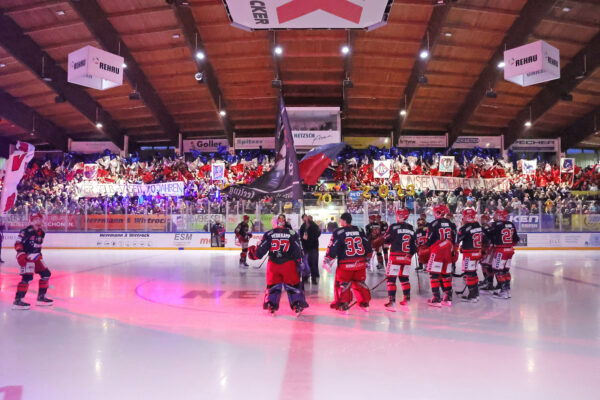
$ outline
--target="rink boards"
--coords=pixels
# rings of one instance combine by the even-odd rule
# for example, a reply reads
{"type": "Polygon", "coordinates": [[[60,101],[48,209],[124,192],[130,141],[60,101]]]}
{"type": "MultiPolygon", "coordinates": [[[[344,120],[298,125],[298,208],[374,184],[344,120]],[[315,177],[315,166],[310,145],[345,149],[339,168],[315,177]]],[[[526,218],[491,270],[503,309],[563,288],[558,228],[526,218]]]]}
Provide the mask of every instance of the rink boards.
{"type": "MultiPolygon", "coordinates": [[[[186,232],[170,233],[115,232],[105,233],[100,232],[88,233],[70,233],[48,232],[45,237],[44,248],[49,249],[147,249],[170,250],[199,250],[211,248],[211,237],[209,233],[186,232]]],[[[550,249],[600,250],[600,233],[521,233],[520,249],[529,249],[533,250],[550,249]]],[[[233,233],[226,233],[225,238],[224,250],[239,250],[239,246],[233,233]]],[[[4,234],[3,247],[12,247],[18,234],[13,232],[4,234]]],[[[320,247],[323,251],[329,243],[331,234],[322,234],[320,238],[320,247]]],[[[263,235],[259,233],[254,233],[249,245],[256,245],[263,235]]]]}

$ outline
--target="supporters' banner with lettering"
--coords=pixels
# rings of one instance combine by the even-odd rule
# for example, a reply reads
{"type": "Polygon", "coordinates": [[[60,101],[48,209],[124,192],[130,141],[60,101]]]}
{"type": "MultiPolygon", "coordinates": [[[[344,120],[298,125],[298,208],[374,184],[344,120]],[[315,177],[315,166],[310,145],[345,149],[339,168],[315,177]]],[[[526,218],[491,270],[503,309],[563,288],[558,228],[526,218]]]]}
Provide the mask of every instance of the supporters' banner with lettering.
{"type": "Polygon", "coordinates": [[[213,181],[221,181],[225,179],[225,164],[223,163],[213,163],[211,167],[211,177],[213,181]]]}
{"type": "Polygon", "coordinates": [[[93,181],[83,181],[75,185],[75,193],[77,197],[88,197],[111,196],[118,194],[133,196],[147,195],[154,196],[158,195],[165,196],[176,196],[180,197],[184,195],[184,182],[170,182],[154,184],[127,184],[105,183],[101,183],[93,181]]]}
{"type": "Polygon", "coordinates": [[[411,185],[418,190],[426,190],[424,189],[443,191],[452,191],[459,188],[466,189],[471,189],[503,191],[508,191],[510,188],[510,178],[504,178],[487,179],[479,178],[465,178],[447,177],[423,175],[399,175],[400,186],[404,189],[411,185]]]}
{"type": "Polygon", "coordinates": [[[373,171],[374,175],[374,178],[381,178],[385,179],[390,177],[391,165],[391,160],[386,160],[382,161],[374,161],[373,171]]]}
{"type": "Polygon", "coordinates": [[[25,169],[33,157],[35,152],[35,147],[28,143],[18,141],[15,149],[5,164],[4,173],[4,179],[0,201],[0,214],[4,214],[14,206],[17,193],[17,186],[23,177],[25,169]]]}
{"type": "Polygon", "coordinates": [[[183,143],[183,152],[190,152],[194,150],[204,152],[216,152],[220,146],[228,147],[228,140],[224,138],[212,138],[208,139],[184,140],[183,143]]]}
{"type": "Polygon", "coordinates": [[[388,11],[388,0],[337,0],[333,1],[297,0],[225,0],[228,14],[233,26],[246,30],[289,29],[364,29],[371,30],[386,24],[388,11]]]}
{"type": "Polygon", "coordinates": [[[301,199],[303,194],[300,179],[299,168],[290,123],[282,96],[280,96],[276,135],[276,156],[275,163],[272,169],[248,185],[237,185],[229,187],[229,193],[232,197],[249,200],[253,200],[263,197],[269,197],[279,200],[286,200],[288,201],[301,199]]]}
{"type": "Polygon", "coordinates": [[[476,147],[485,148],[490,148],[503,149],[503,136],[459,136],[453,144],[451,148],[458,148],[471,149],[476,147]]]}
{"type": "Polygon", "coordinates": [[[521,160],[521,163],[522,173],[526,175],[533,175],[536,173],[537,167],[537,159],[532,159],[534,160],[521,160]]]}
{"type": "Polygon", "coordinates": [[[575,162],[574,158],[561,158],[560,166],[561,174],[564,173],[574,173],[574,170],[575,162]]]}
{"type": "Polygon", "coordinates": [[[440,159],[439,167],[439,171],[445,173],[453,173],[454,169],[454,163],[455,161],[454,156],[441,156],[440,159]]]}
{"type": "Polygon", "coordinates": [[[406,148],[444,148],[448,147],[448,135],[431,135],[413,136],[401,135],[399,138],[397,147],[406,148]]]}
{"type": "Polygon", "coordinates": [[[96,164],[85,164],[84,167],[84,178],[88,180],[92,180],[96,179],[98,170],[98,165],[96,164]]]}

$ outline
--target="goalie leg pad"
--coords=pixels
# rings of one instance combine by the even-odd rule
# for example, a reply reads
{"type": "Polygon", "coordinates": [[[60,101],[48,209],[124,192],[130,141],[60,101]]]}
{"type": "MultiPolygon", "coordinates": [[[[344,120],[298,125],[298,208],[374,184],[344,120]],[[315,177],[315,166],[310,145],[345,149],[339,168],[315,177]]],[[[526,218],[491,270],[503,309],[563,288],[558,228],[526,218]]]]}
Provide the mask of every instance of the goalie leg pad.
{"type": "Polygon", "coordinates": [[[304,292],[301,287],[300,282],[295,285],[284,284],[288,297],[290,308],[294,309],[294,305],[298,304],[304,308],[308,307],[308,303],[306,301],[304,292]]]}
{"type": "Polygon", "coordinates": [[[278,283],[280,284],[268,285],[266,290],[263,308],[267,309],[269,304],[276,310],[279,308],[280,299],[284,284],[282,283],[278,283]]]}

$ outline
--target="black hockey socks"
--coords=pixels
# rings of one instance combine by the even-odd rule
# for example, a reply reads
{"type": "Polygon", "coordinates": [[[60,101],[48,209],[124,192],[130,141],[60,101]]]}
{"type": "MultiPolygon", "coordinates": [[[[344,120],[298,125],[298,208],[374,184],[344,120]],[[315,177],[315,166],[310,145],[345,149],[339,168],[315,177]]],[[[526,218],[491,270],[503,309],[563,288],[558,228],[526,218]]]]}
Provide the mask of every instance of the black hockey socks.
{"type": "Polygon", "coordinates": [[[403,293],[404,296],[404,300],[408,301],[410,298],[411,285],[410,284],[409,277],[404,276],[400,276],[399,279],[400,280],[403,293]]]}
{"type": "Polygon", "coordinates": [[[430,276],[430,282],[433,295],[434,299],[439,302],[441,300],[440,289],[440,275],[436,273],[431,273],[430,276]]]}
{"type": "Polygon", "coordinates": [[[396,281],[396,277],[394,276],[388,276],[387,279],[387,289],[389,299],[395,302],[397,289],[396,281]]]}

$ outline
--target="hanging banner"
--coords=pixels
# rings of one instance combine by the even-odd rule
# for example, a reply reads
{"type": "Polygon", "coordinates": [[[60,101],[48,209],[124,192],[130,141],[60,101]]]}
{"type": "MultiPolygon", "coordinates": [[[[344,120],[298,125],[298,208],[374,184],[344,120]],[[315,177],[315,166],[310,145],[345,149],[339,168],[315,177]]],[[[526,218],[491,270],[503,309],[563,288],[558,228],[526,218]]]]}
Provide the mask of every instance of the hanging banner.
{"type": "Polygon", "coordinates": [[[89,154],[99,154],[103,153],[107,150],[114,154],[119,154],[120,150],[118,146],[112,142],[108,141],[96,141],[84,142],[72,141],[71,146],[69,151],[78,153],[89,154]]]}
{"type": "Polygon", "coordinates": [[[105,90],[122,85],[123,77],[123,68],[124,58],[119,56],[91,46],[86,46],[78,50],[68,54],[68,82],[100,90],[105,90]]]}
{"type": "Polygon", "coordinates": [[[560,57],[559,50],[545,42],[540,40],[504,52],[504,79],[522,86],[528,86],[560,78],[560,57]]]}
{"type": "Polygon", "coordinates": [[[183,151],[186,152],[196,151],[207,152],[216,152],[220,146],[224,146],[228,148],[228,140],[224,138],[212,138],[208,139],[183,140],[183,151]]]}
{"type": "Polygon", "coordinates": [[[537,159],[532,159],[534,160],[521,160],[521,165],[522,173],[526,175],[535,175],[537,170],[537,159]]]}
{"type": "Polygon", "coordinates": [[[574,170],[575,162],[574,158],[561,158],[560,166],[560,170],[561,174],[564,173],[574,173],[574,170]]]}
{"type": "Polygon", "coordinates": [[[447,135],[423,136],[408,136],[402,135],[399,137],[398,146],[396,147],[405,148],[448,148],[448,139],[447,135]]]}
{"type": "Polygon", "coordinates": [[[407,190],[408,185],[412,185],[417,190],[453,191],[457,189],[470,189],[502,191],[506,191],[510,190],[510,178],[504,178],[485,179],[481,178],[463,178],[421,175],[399,175],[399,183],[403,190],[407,190]]]}
{"type": "Polygon", "coordinates": [[[490,148],[503,149],[503,140],[502,136],[459,136],[452,145],[452,148],[472,149],[477,147],[482,148],[490,148]]]}
{"type": "Polygon", "coordinates": [[[223,163],[215,163],[211,165],[211,179],[214,181],[220,181],[225,180],[225,164],[223,163]]]}
{"type": "Polygon", "coordinates": [[[441,156],[440,158],[439,167],[439,171],[443,173],[453,173],[454,171],[454,163],[455,161],[454,156],[441,156]]]}
{"type": "Polygon", "coordinates": [[[274,149],[275,145],[275,137],[254,137],[242,138],[236,137],[235,140],[235,146],[234,146],[236,150],[257,149],[261,148],[270,150],[274,149]]]}
{"type": "Polygon", "coordinates": [[[381,178],[386,179],[390,177],[391,165],[391,160],[386,160],[382,161],[374,161],[373,169],[374,177],[375,178],[381,178]]]}
{"type": "Polygon", "coordinates": [[[146,195],[155,196],[159,195],[164,196],[176,196],[180,197],[184,195],[184,182],[172,182],[153,184],[126,184],[100,183],[93,181],[84,181],[75,185],[75,195],[78,197],[89,197],[112,196],[116,194],[128,195],[129,197],[135,196],[146,195]]]}
{"type": "Polygon", "coordinates": [[[4,179],[0,201],[0,215],[4,214],[14,207],[17,194],[17,186],[23,177],[25,169],[34,156],[35,151],[35,147],[28,143],[18,141],[15,149],[10,156],[4,167],[4,179]]]}
{"type": "Polygon", "coordinates": [[[247,30],[292,29],[365,29],[370,30],[385,25],[389,13],[388,0],[343,0],[329,1],[297,0],[224,0],[227,12],[232,25],[247,30]]]}
{"type": "Polygon", "coordinates": [[[560,139],[517,139],[509,148],[514,152],[560,152],[560,139]]]}
{"type": "Polygon", "coordinates": [[[98,164],[93,163],[95,164],[85,164],[83,173],[86,180],[95,180],[97,176],[98,168],[98,164]]]}

